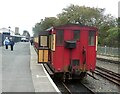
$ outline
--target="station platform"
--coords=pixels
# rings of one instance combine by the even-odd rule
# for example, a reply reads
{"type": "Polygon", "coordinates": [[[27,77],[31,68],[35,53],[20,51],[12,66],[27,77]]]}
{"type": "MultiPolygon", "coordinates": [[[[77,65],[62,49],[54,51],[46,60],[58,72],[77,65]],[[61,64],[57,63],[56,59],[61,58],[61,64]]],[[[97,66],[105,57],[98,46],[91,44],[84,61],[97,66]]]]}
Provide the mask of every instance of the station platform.
{"type": "Polygon", "coordinates": [[[38,57],[36,52],[35,51],[33,46],[30,46],[31,57],[30,66],[31,71],[32,75],[33,83],[35,90],[35,92],[54,92],[52,93],[56,92],[60,93],[59,89],[57,87],[54,83],[52,79],[50,77],[45,69],[42,64],[38,64],[37,61],[37,57],[38,57]]]}

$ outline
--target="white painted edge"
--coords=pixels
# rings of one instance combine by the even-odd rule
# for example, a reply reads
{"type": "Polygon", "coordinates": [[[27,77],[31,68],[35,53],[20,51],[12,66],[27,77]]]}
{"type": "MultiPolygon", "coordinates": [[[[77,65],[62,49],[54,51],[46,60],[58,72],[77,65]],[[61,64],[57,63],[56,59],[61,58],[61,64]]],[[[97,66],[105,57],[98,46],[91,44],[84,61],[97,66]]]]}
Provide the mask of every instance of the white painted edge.
{"type": "Polygon", "coordinates": [[[1,52],[0,59],[0,94],[2,94],[2,66],[3,68],[2,63],[3,63],[2,60],[2,46],[0,46],[0,54],[1,52]]]}
{"type": "MultiPolygon", "coordinates": [[[[53,86],[57,93],[58,91],[58,94],[62,94],[53,81],[50,77],[46,70],[45,69],[43,65],[44,64],[36,64],[39,65],[37,66],[42,65],[42,67],[45,73],[47,78],[48,78],[50,82],[53,86]]],[[[32,61],[31,63],[32,57],[30,61],[30,66],[31,72],[32,74],[32,61]]],[[[30,50],[32,50],[32,47],[30,45],[30,50]]],[[[33,82],[34,88],[35,86],[33,82]]],[[[29,53],[32,54],[32,52],[29,53]]],[[[32,78],[33,80],[33,75],[32,78]]],[[[36,93],[36,88],[35,91],[36,93]]],[[[38,76],[37,75],[37,77],[38,77],[38,76]]]]}
{"type": "Polygon", "coordinates": [[[43,65],[44,64],[41,64],[44,71],[48,78],[50,82],[58,93],[61,94],[62,94],[53,81],[45,69],[43,65]]]}

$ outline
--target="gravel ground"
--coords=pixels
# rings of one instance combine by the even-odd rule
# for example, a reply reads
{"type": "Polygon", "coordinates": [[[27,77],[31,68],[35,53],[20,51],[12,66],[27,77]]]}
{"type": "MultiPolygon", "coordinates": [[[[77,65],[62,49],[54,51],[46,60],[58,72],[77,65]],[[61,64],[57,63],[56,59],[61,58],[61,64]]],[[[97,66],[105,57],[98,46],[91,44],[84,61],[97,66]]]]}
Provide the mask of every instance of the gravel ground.
{"type": "MultiPolygon", "coordinates": [[[[99,80],[96,80],[89,76],[87,76],[87,78],[83,80],[84,85],[85,84],[95,92],[108,93],[113,93],[117,94],[115,93],[119,94],[120,90],[120,87],[111,82],[106,79],[103,78],[103,77],[96,75],[94,76],[99,80]]],[[[120,73],[119,71],[119,67],[120,68],[118,64],[111,63],[98,60],[97,61],[97,65],[96,63],[97,66],[105,68],[117,73],[120,73]]]]}
{"type": "Polygon", "coordinates": [[[112,71],[120,74],[120,64],[117,64],[103,61],[97,60],[97,61],[96,65],[100,67],[103,67],[104,68],[112,71]]]}
{"type": "Polygon", "coordinates": [[[95,92],[108,93],[114,93],[112,92],[119,93],[120,91],[120,87],[119,87],[113,83],[99,76],[95,75],[96,78],[98,78],[98,80],[96,80],[89,76],[87,76],[87,78],[83,80],[84,85],[85,84],[91,89],[95,92]]]}

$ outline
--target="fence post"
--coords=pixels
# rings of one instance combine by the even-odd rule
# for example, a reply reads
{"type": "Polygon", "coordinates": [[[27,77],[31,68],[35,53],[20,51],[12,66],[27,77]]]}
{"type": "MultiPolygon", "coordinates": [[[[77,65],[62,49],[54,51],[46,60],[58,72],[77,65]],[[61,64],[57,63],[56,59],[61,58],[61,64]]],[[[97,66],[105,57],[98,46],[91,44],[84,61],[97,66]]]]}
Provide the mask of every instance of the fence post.
{"type": "Polygon", "coordinates": [[[105,55],[106,53],[106,44],[105,46],[105,55]]]}

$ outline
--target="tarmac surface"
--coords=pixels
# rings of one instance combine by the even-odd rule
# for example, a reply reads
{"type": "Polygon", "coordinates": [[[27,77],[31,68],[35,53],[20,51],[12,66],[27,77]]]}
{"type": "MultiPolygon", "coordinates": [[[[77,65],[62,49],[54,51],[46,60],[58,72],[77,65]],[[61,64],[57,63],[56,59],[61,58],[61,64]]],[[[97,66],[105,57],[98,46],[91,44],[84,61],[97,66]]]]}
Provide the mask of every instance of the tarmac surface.
{"type": "Polygon", "coordinates": [[[2,92],[34,92],[35,90],[33,84],[31,73],[30,66],[30,48],[29,43],[16,43],[14,47],[14,50],[12,51],[11,52],[10,47],[7,49],[4,48],[6,47],[2,47],[2,92]]]}
{"type": "Polygon", "coordinates": [[[14,49],[13,51],[10,50],[10,46],[8,49],[5,49],[5,47],[0,47],[0,70],[0,83],[3,83],[1,84],[0,85],[0,92],[28,92],[33,94],[43,92],[50,92],[54,93],[56,92],[60,93],[59,89],[56,86],[50,77],[45,70],[42,64],[38,64],[37,61],[37,53],[35,51],[33,46],[31,46],[29,42],[20,42],[15,44],[14,49]]]}

